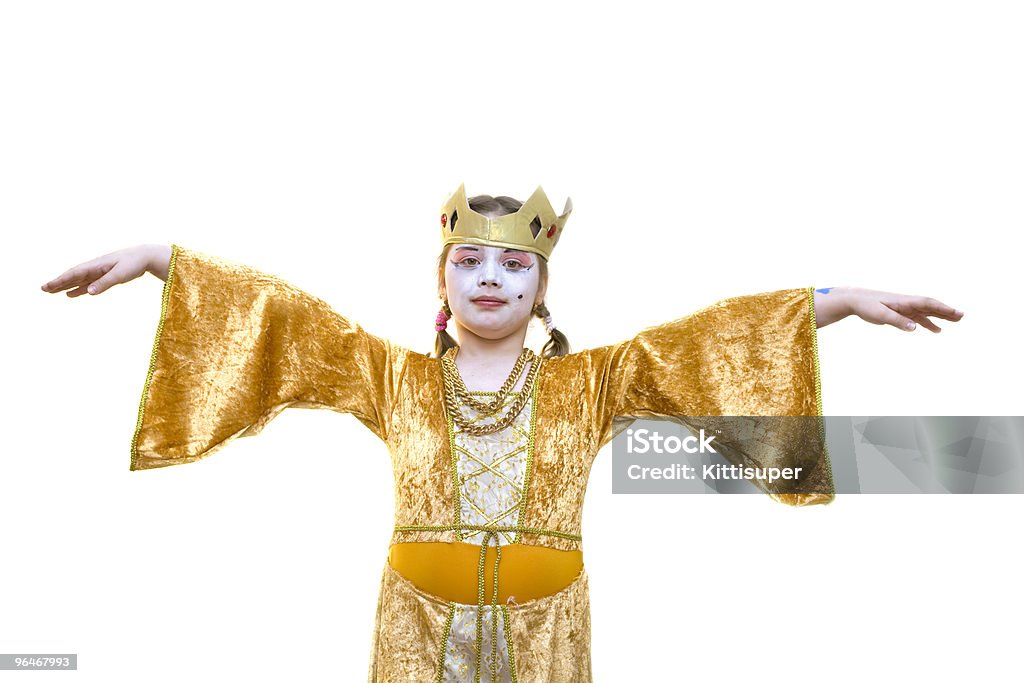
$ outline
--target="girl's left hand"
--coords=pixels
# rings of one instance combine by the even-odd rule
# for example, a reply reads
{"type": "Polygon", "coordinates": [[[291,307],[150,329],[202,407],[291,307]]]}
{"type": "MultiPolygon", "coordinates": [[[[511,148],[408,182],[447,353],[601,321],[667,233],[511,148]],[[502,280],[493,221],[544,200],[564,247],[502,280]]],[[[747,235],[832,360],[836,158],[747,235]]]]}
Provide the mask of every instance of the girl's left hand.
{"type": "Polygon", "coordinates": [[[875,324],[888,324],[905,331],[913,331],[918,323],[934,333],[938,333],[942,330],[930,320],[928,316],[956,322],[962,318],[963,312],[930,297],[900,294],[853,287],[844,289],[850,312],[868,322],[875,324]]]}

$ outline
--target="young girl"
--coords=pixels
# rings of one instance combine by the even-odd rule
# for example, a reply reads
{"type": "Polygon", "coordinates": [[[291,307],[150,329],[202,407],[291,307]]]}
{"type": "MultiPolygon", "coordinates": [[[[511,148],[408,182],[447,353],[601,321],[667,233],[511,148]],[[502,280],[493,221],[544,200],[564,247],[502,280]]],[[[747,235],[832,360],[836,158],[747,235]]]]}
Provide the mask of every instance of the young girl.
{"type": "MultiPolygon", "coordinates": [[[[931,298],[849,288],[797,288],[726,299],[684,317],[643,330],[627,341],[574,353],[544,303],[550,258],[571,213],[571,201],[558,216],[539,187],[524,204],[510,197],[466,196],[462,185],[442,208],[438,290],[442,303],[434,355],[421,354],[372,335],[316,297],[259,270],[181,247],[147,245],[108,254],[75,267],[43,286],[43,291],[97,294],[150,271],[165,281],[161,315],[132,445],[131,470],[188,463],[210,455],[237,437],[254,435],[286,407],[322,408],[351,413],[383,440],[391,454],[396,484],[396,520],[379,594],[369,680],[387,682],[432,681],[591,682],[589,585],[582,557],[581,512],[590,467],[596,452],[638,416],[659,416],[721,431],[718,441],[730,445],[729,425],[716,416],[820,416],[816,329],[852,314],[872,323],[940,331],[927,316],[957,321],[963,313],[931,298]],[[542,319],[550,336],[540,355],[523,346],[532,316],[542,319]],[[458,343],[447,332],[454,322],[458,343]]],[[[835,495],[825,442],[816,429],[781,434],[783,447],[762,451],[734,439],[725,454],[732,464],[804,468],[801,478],[761,486],[773,499],[792,505],[829,503],[835,495]]]]}

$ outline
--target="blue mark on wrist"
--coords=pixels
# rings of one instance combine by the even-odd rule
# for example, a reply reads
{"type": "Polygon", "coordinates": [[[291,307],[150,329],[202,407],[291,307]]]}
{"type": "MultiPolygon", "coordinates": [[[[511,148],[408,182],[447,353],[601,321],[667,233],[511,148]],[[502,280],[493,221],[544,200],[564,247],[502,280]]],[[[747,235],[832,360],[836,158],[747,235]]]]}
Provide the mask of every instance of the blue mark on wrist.
{"type": "Polygon", "coordinates": [[[814,290],[817,292],[820,292],[824,294],[828,294],[832,288],[833,287],[829,287],[827,288],[823,288],[814,290]]]}

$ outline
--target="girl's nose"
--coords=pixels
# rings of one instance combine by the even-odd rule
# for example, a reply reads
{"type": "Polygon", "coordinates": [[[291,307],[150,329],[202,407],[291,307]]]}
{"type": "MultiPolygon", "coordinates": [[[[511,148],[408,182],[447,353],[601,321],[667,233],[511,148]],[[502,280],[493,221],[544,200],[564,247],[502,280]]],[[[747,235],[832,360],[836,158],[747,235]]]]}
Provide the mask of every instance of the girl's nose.
{"type": "Polygon", "coordinates": [[[493,260],[488,259],[483,265],[481,276],[481,285],[489,285],[500,286],[499,270],[500,266],[493,260]]]}

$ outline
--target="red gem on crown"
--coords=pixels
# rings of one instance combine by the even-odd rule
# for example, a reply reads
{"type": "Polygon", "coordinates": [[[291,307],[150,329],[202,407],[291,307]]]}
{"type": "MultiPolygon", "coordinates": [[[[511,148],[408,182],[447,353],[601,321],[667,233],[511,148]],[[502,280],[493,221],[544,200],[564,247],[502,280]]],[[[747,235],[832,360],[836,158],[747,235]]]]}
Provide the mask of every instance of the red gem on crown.
{"type": "Polygon", "coordinates": [[[547,232],[547,237],[550,238],[553,236],[556,230],[556,224],[552,224],[549,228],[547,232]]]}
{"type": "Polygon", "coordinates": [[[446,214],[442,214],[441,217],[441,223],[442,227],[445,227],[447,222],[447,218],[446,214]]]}

